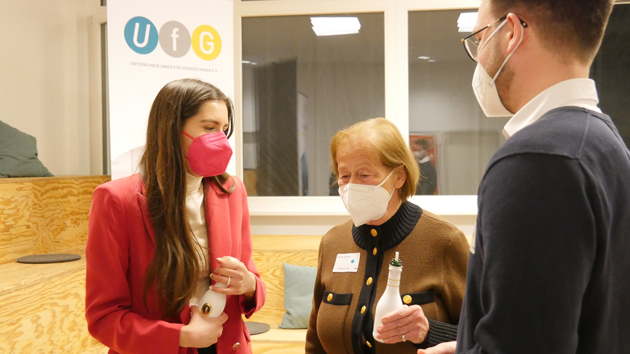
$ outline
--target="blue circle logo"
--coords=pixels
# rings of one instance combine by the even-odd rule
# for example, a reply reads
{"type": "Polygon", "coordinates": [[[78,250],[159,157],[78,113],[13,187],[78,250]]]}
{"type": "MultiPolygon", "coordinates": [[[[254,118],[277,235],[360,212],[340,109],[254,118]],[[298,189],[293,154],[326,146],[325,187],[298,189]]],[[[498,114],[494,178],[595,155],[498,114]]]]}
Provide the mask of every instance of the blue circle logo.
{"type": "Polygon", "coordinates": [[[158,43],[158,32],[156,26],[151,21],[144,17],[138,16],[129,20],[125,27],[124,32],[125,39],[129,47],[137,53],[142,54],[149,54],[155,49],[158,43]]]}
{"type": "Polygon", "coordinates": [[[355,262],[354,258],[352,261],[351,259],[351,263],[354,263],[355,262]]]}

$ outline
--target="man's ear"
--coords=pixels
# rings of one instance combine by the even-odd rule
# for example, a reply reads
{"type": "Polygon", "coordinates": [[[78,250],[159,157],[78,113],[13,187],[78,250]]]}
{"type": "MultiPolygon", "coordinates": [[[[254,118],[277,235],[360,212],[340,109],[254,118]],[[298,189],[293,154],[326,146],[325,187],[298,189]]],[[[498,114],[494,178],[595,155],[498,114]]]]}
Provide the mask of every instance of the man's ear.
{"type": "Polygon", "coordinates": [[[523,36],[523,41],[525,40],[524,33],[524,28],[519,18],[514,13],[509,13],[506,18],[507,22],[505,26],[509,29],[505,34],[508,44],[507,53],[512,53],[516,48],[521,40],[521,36],[523,36]]]}

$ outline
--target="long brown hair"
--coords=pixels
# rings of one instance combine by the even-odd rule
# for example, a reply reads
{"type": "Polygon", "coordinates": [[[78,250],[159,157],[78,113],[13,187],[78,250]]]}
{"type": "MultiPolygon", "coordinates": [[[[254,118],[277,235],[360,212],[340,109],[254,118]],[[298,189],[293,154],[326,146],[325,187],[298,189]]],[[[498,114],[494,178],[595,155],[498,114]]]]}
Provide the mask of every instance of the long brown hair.
{"type": "MultiPolygon", "coordinates": [[[[164,319],[180,313],[194,293],[203,265],[198,253],[197,241],[192,234],[185,212],[186,190],[185,156],[182,150],[181,133],[187,119],[197,114],[203,103],[216,100],[225,102],[228,110],[229,127],[225,133],[229,138],[234,130],[233,117],[234,108],[231,100],[216,87],[203,81],[192,79],[183,79],[170,82],[162,88],[153,102],[149,116],[145,151],[140,163],[150,217],[155,236],[155,253],[144,277],[144,295],[145,307],[148,291],[155,291],[160,309],[164,319]]],[[[228,173],[218,176],[212,177],[211,181],[224,193],[231,193],[236,185],[228,173]],[[228,190],[222,185],[231,180],[231,185],[228,190]]]]}

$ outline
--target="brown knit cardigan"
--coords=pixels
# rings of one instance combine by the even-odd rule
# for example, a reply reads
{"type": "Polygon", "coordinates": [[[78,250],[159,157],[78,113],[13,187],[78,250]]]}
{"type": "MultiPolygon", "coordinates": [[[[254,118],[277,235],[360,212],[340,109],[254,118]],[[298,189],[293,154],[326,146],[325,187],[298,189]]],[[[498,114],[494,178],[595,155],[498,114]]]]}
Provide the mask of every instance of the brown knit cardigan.
{"type": "MultiPolygon", "coordinates": [[[[415,354],[419,348],[437,344],[444,333],[456,331],[465,290],[465,282],[469,245],[463,233],[453,225],[409,202],[404,202],[395,215],[382,225],[378,226],[363,225],[357,228],[349,221],[334,227],[322,238],[319,251],[318,268],[314,290],[313,304],[306,340],[306,353],[351,354],[367,353],[382,354],[415,354]],[[397,250],[403,263],[400,291],[403,302],[409,305],[420,305],[430,322],[429,334],[424,343],[415,344],[410,342],[391,344],[376,342],[372,336],[373,320],[376,305],[386,287],[389,263],[397,250]],[[332,272],[338,254],[360,253],[358,271],[353,273],[342,273],[332,272]]],[[[449,338],[455,338],[453,332],[449,338]]]]}

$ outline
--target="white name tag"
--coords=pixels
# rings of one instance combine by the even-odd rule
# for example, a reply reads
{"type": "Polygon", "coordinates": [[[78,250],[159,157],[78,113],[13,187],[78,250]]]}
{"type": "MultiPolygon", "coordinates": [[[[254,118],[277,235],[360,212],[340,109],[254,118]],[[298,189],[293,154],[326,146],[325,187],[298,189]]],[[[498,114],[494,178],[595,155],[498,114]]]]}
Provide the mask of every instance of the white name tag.
{"type": "Polygon", "coordinates": [[[358,270],[360,258],[360,253],[349,253],[345,254],[338,254],[334,265],[333,272],[357,272],[358,270]]]}

